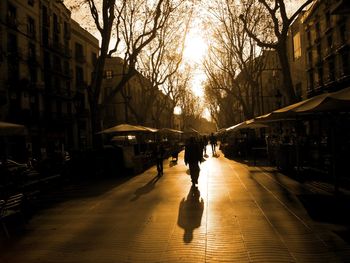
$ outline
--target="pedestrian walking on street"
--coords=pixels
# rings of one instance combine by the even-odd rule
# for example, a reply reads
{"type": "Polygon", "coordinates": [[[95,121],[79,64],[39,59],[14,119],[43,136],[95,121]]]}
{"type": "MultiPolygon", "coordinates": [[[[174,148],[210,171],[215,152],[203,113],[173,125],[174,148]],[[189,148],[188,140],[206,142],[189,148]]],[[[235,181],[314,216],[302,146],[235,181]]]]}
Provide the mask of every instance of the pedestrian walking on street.
{"type": "Polygon", "coordinates": [[[163,162],[165,151],[163,144],[160,142],[156,145],[155,149],[154,154],[156,160],[156,164],[157,168],[158,176],[162,176],[163,174],[163,162]]]}
{"type": "Polygon", "coordinates": [[[185,152],[184,161],[186,165],[189,165],[189,167],[191,178],[192,184],[193,186],[198,184],[198,180],[200,169],[199,164],[202,160],[202,148],[200,147],[200,143],[196,141],[195,137],[190,137],[189,141],[188,142],[185,147],[185,152]]]}
{"type": "Polygon", "coordinates": [[[211,145],[212,151],[212,155],[215,156],[216,156],[216,149],[217,141],[216,137],[212,132],[209,139],[211,145]]]}
{"type": "Polygon", "coordinates": [[[206,149],[208,142],[208,140],[206,136],[204,135],[202,138],[202,144],[204,157],[208,157],[207,152],[206,154],[206,149]]]}

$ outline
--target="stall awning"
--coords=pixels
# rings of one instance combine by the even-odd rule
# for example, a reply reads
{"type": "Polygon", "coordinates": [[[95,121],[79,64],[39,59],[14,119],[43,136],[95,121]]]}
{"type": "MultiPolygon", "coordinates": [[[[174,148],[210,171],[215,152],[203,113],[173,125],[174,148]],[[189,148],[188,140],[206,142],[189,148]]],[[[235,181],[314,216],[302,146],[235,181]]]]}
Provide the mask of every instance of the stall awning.
{"type": "Polygon", "coordinates": [[[108,134],[121,133],[125,133],[150,132],[147,129],[139,126],[127,124],[120,124],[104,130],[98,133],[101,134],[108,134]]]}
{"type": "Polygon", "coordinates": [[[23,125],[11,123],[5,122],[0,122],[0,136],[6,136],[21,135],[25,135],[26,133],[26,127],[23,125]]]}
{"type": "Polygon", "coordinates": [[[291,120],[296,118],[299,116],[308,115],[323,112],[335,112],[350,111],[350,87],[336,92],[330,93],[325,93],[299,102],[285,107],[274,111],[268,114],[263,115],[255,118],[255,121],[259,122],[272,121],[291,120]]]}
{"type": "Polygon", "coordinates": [[[179,130],[168,128],[163,128],[159,130],[159,133],[170,133],[179,134],[183,134],[183,132],[179,130]]]}
{"type": "Polygon", "coordinates": [[[236,131],[242,129],[248,129],[263,128],[268,127],[268,125],[261,123],[256,122],[254,119],[249,119],[251,120],[247,120],[235,125],[228,128],[226,128],[226,132],[231,132],[236,131]]]}

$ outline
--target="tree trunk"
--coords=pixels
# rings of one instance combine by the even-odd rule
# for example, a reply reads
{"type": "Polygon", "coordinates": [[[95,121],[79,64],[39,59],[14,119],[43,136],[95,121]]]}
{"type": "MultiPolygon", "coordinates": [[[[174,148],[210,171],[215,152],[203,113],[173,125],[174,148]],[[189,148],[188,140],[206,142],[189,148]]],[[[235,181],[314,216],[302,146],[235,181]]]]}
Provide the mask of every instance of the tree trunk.
{"type": "Polygon", "coordinates": [[[293,85],[293,83],[290,71],[290,67],[288,59],[287,48],[285,43],[288,42],[283,40],[279,40],[280,45],[277,51],[280,62],[283,77],[282,88],[281,92],[285,98],[288,105],[292,104],[296,102],[296,97],[293,85]]]}
{"type": "MultiPolygon", "coordinates": [[[[93,74],[92,82],[88,93],[89,95],[90,112],[91,118],[92,139],[93,139],[92,143],[94,148],[98,148],[102,146],[102,140],[101,135],[96,133],[101,131],[102,128],[101,123],[101,119],[99,105],[99,100],[103,77],[104,67],[105,63],[106,55],[102,55],[102,51],[100,56],[97,60],[94,73],[93,74]]],[[[101,47],[104,48],[106,47],[101,47]]]]}

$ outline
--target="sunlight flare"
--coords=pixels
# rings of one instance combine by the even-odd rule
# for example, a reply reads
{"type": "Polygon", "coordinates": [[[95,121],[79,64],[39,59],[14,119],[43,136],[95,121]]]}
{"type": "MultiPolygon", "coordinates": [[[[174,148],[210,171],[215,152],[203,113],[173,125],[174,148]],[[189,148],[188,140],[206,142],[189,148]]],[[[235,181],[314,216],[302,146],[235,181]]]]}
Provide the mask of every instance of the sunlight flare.
{"type": "Polygon", "coordinates": [[[184,55],[184,59],[189,63],[201,63],[206,53],[208,48],[206,43],[202,37],[199,32],[190,32],[186,40],[185,44],[184,55]]]}

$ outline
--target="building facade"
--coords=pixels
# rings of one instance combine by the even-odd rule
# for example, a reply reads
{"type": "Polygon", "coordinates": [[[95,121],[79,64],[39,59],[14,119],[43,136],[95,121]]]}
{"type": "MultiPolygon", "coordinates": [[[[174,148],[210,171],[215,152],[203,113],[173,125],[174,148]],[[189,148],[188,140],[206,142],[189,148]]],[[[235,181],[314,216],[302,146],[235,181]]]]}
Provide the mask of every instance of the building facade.
{"type": "Polygon", "coordinates": [[[120,81],[123,73],[123,59],[116,57],[106,59],[104,71],[104,78],[100,103],[103,104],[102,109],[103,109],[102,114],[103,128],[108,128],[121,123],[139,124],[151,127],[159,128],[163,127],[172,128],[174,127],[174,113],[169,111],[172,102],[170,98],[161,91],[152,87],[150,80],[138,72],[129,80],[123,89],[115,94],[112,93],[114,89],[120,81]],[[111,99],[108,98],[113,94],[111,99]]]}
{"type": "Polygon", "coordinates": [[[306,46],[306,38],[305,29],[302,20],[304,13],[303,11],[295,20],[291,25],[289,29],[287,41],[287,48],[291,74],[294,90],[298,101],[302,100],[307,98],[307,87],[306,62],[306,57],[307,51],[306,46]]]}
{"type": "Polygon", "coordinates": [[[74,126],[74,130],[76,133],[74,144],[77,149],[84,149],[92,145],[91,130],[91,126],[89,116],[89,104],[87,90],[88,86],[91,82],[92,73],[99,54],[99,43],[97,39],[81,27],[76,21],[72,20],[71,25],[71,44],[72,56],[71,67],[73,91],[73,111],[75,115],[74,126]]]}
{"type": "Polygon", "coordinates": [[[283,81],[282,73],[277,52],[273,50],[264,50],[262,54],[263,66],[260,75],[260,96],[261,104],[260,102],[261,107],[260,112],[259,110],[258,115],[262,115],[270,112],[283,106],[286,103],[283,99],[281,89],[282,89],[283,81]]]}
{"type": "Polygon", "coordinates": [[[349,63],[350,59],[349,53],[350,35],[349,36],[350,24],[349,13],[343,12],[349,4],[339,3],[344,1],[324,0],[325,1],[316,0],[313,4],[305,13],[302,19],[306,37],[305,46],[306,44],[306,64],[307,86],[307,96],[310,97],[327,91],[331,92],[350,86],[350,67],[349,63]],[[345,6],[341,9],[339,5],[345,6]]]}
{"type": "MultiPolygon", "coordinates": [[[[23,124],[27,127],[28,132],[26,140],[28,154],[38,158],[44,158],[53,154],[79,148],[79,123],[77,123],[77,109],[76,109],[78,93],[77,74],[77,61],[72,52],[75,43],[79,41],[91,47],[89,51],[94,53],[96,58],[98,54],[98,41],[71,20],[71,13],[61,1],[42,0],[38,1],[30,0],[9,0],[0,2],[0,120],[23,124]]],[[[82,63],[86,68],[86,78],[87,84],[91,75],[92,55],[82,63]]]]}

